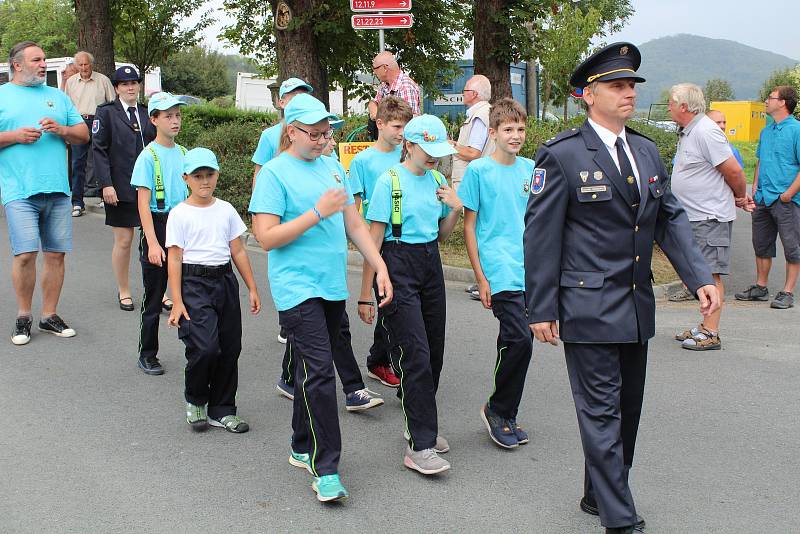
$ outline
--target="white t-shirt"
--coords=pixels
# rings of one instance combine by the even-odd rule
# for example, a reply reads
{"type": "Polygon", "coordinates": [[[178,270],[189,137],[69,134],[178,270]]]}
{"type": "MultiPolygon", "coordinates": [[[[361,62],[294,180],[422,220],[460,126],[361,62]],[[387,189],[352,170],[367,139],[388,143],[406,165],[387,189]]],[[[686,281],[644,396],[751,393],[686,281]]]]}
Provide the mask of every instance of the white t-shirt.
{"type": "Polygon", "coordinates": [[[721,222],[733,221],[736,217],[736,211],[733,193],[721,173],[716,167],[733,156],[730,146],[724,133],[713,121],[704,114],[699,114],[681,131],[671,179],[671,190],[684,207],[690,221],[699,221],[715,219],[721,222]]]}
{"type": "Polygon", "coordinates": [[[246,226],[239,215],[230,203],[220,199],[215,199],[212,205],[205,207],[198,207],[182,202],[171,210],[168,218],[165,243],[167,247],[176,246],[183,249],[183,263],[211,266],[223,265],[231,260],[230,241],[236,239],[246,230],[246,226]]]}

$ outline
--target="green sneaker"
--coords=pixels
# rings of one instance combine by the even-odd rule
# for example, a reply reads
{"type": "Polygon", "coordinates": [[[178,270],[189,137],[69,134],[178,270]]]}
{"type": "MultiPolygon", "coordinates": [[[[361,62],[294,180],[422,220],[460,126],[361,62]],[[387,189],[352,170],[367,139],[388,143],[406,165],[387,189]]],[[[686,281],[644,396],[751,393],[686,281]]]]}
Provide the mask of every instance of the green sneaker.
{"type": "Polygon", "coordinates": [[[208,422],[212,426],[220,428],[223,428],[229,432],[234,433],[244,433],[249,431],[249,424],[236,415],[228,415],[219,419],[209,418],[208,422]]]}
{"type": "Polygon", "coordinates": [[[320,477],[315,477],[311,487],[317,494],[317,499],[321,502],[329,502],[341,500],[348,498],[349,494],[342,484],[338,474],[324,475],[320,477]]]}
{"type": "Polygon", "coordinates": [[[191,425],[192,429],[196,431],[203,431],[207,429],[208,423],[205,406],[197,406],[187,402],[186,405],[186,422],[191,425]]]}
{"type": "Polygon", "coordinates": [[[292,450],[290,455],[288,459],[289,464],[293,466],[306,469],[310,474],[313,474],[310,462],[310,455],[306,453],[297,453],[292,450]]]}

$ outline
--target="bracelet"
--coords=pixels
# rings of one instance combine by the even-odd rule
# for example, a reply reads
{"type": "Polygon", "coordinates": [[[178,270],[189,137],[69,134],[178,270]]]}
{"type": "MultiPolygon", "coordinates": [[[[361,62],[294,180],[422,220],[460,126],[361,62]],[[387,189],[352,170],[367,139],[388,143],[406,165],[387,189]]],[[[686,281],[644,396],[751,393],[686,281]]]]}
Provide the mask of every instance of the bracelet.
{"type": "Polygon", "coordinates": [[[359,300],[357,305],[361,305],[374,306],[374,302],[372,301],[363,301],[359,300]]]}
{"type": "Polygon", "coordinates": [[[312,207],[313,212],[314,212],[319,219],[320,220],[322,220],[324,218],[316,207],[312,207]]]}

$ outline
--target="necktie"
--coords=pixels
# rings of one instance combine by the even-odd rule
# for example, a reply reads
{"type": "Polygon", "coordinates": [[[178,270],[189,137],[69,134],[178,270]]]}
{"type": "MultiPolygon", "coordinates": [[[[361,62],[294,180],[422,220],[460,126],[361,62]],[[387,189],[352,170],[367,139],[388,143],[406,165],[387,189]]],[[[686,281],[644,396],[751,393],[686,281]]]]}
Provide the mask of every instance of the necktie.
{"type": "Polygon", "coordinates": [[[139,131],[139,126],[136,111],[136,107],[131,106],[127,108],[128,110],[130,121],[132,126],[135,131],[139,131]]]}
{"type": "Polygon", "coordinates": [[[631,197],[633,198],[632,208],[637,209],[640,202],[640,194],[636,178],[630,161],[624,149],[624,142],[621,137],[617,137],[615,145],[618,159],[621,177],[622,176],[630,188],[631,197]]]}

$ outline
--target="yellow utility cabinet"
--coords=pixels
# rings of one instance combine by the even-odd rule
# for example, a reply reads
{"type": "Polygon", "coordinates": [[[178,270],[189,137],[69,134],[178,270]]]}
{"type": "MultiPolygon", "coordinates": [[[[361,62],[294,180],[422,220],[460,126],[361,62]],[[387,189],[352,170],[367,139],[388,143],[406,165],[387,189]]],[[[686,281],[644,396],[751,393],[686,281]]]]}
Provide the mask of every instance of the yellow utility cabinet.
{"type": "Polygon", "coordinates": [[[727,125],[726,135],[730,141],[758,141],[761,130],[766,126],[766,119],[765,104],[762,102],[740,101],[732,101],[716,102],[710,103],[710,109],[720,111],[724,113],[726,117],[727,125]]]}

